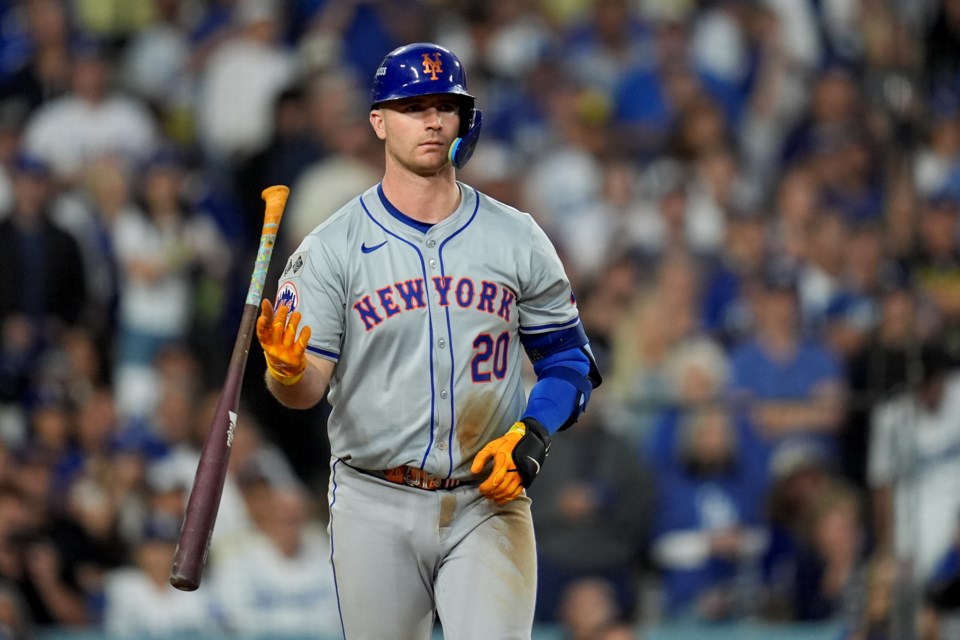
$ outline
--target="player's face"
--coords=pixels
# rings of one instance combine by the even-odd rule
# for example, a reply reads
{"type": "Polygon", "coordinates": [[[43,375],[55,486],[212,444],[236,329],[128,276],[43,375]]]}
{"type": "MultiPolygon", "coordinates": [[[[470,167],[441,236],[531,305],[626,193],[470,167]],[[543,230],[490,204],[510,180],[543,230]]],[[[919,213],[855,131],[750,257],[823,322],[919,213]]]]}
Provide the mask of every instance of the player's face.
{"type": "Polygon", "coordinates": [[[388,159],[417,175],[435,175],[449,166],[448,153],[450,146],[457,136],[460,122],[459,104],[455,97],[450,95],[428,95],[392,101],[371,112],[371,123],[379,138],[385,141],[388,159]]]}

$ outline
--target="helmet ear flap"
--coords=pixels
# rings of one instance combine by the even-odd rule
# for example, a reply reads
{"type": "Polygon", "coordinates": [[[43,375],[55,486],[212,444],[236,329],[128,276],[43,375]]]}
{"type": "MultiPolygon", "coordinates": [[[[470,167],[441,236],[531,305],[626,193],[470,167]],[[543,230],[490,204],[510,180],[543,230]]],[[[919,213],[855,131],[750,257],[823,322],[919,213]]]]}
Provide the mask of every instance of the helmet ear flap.
{"type": "Polygon", "coordinates": [[[448,155],[451,163],[454,167],[459,169],[465,165],[472,155],[478,142],[482,123],[482,112],[478,109],[472,109],[472,116],[468,121],[469,123],[466,131],[452,143],[448,155]]]}

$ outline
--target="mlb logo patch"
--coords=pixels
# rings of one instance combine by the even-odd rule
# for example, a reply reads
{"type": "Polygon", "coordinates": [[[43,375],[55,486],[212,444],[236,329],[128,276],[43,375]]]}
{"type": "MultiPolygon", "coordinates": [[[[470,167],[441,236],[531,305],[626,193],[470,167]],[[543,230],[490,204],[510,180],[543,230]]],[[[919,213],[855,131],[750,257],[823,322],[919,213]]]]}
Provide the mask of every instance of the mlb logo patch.
{"type": "Polygon", "coordinates": [[[302,274],[306,259],[306,257],[303,252],[292,255],[288,260],[281,277],[294,277],[302,274]]]}
{"type": "Polygon", "coordinates": [[[278,290],[274,308],[275,314],[282,305],[288,307],[288,313],[294,312],[299,305],[299,299],[298,292],[294,284],[288,281],[283,283],[278,290]]]}

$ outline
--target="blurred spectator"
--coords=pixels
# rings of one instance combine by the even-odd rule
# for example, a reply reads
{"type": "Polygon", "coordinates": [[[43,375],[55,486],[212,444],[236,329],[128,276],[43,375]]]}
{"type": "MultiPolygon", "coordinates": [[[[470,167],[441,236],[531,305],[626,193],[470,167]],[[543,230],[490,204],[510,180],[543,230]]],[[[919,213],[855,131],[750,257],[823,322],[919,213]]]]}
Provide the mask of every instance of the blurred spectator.
{"type": "MultiPolygon", "coordinates": [[[[372,78],[385,53],[404,43],[430,40],[429,29],[434,26],[435,8],[416,0],[396,0],[392,2],[356,2],[352,0],[328,0],[306,3],[311,11],[297,28],[304,29],[300,40],[308,45],[318,45],[317,49],[331,49],[337,52],[339,61],[365,78],[372,78]]],[[[471,9],[483,13],[497,8],[504,9],[509,14],[519,8],[508,2],[483,2],[474,7],[470,5],[456,7],[462,14],[471,9]]],[[[463,61],[466,66],[473,68],[469,50],[465,49],[463,61]]],[[[441,34],[433,34],[434,42],[441,34]]]]}
{"type": "Polygon", "coordinates": [[[894,601],[896,573],[896,562],[890,555],[878,554],[868,564],[866,592],[863,614],[852,630],[850,636],[851,640],[892,640],[896,637],[892,628],[891,622],[896,605],[894,601]]]}
{"type": "Polygon", "coordinates": [[[74,188],[61,191],[53,213],[56,220],[71,232],[80,244],[86,269],[88,298],[87,326],[99,340],[108,341],[112,339],[115,328],[118,299],[119,279],[113,236],[116,220],[134,206],[132,201],[131,169],[123,157],[107,154],[90,161],[84,168],[77,184],[74,188]]]}
{"type": "Polygon", "coordinates": [[[727,218],[731,211],[752,206],[755,196],[749,193],[750,187],[744,179],[741,164],[732,148],[724,145],[718,145],[702,152],[691,164],[692,179],[688,188],[687,226],[692,250],[701,255],[712,256],[719,250],[723,237],[727,218]]]}
{"type": "Polygon", "coordinates": [[[201,589],[190,593],[176,590],[169,584],[170,566],[179,532],[176,522],[158,518],[148,522],[139,543],[134,550],[135,565],[112,570],[107,576],[105,587],[105,607],[103,627],[107,633],[123,636],[170,634],[171,637],[214,632],[221,628],[217,611],[209,590],[201,589]]]}
{"type": "Polygon", "coordinates": [[[720,346],[710,338],[691,338],[679,344],[663,365],[667,378],[667,386],[663,399],[668,405],[658,413],[653,426],[642,445],[642,452],[651,466],[658,470],[674,468],[678,434],[681,424],[688,415],[722,406],[727,401],[725,396],[729,383],[729,363],[726,354],[720,346]]]}
{"type": "Polygon", "coordinates": [[[860,486],[866,486],[866,476],[868,447],[873,429],[872,409],[882,401],[906,390],[907,385],[914,382],[912,378],[921,345],[930,330],[925,324],[921,304],[905,276],[893,274],[884,284],[882,294],[878,300],[880,317],[876,327],[869,335],[868,341],[851,356],[847,370],[850,392],[846,418],[839,434],[841,445],[841,468],[846,476],[860,486]]]}
{"type": "Polygon", "coordinates": [[[600,635],[610,626],[621,621],[621,613],[615,591],[610,583],[600,578],[584,577],[569,583],[564,589],[558,610],[563,640],[600,640],[606,636],[600,635]]]}
{"type": "MultiPolygon", "coordinates": [[[[550,48],[552,34],[539,8],[535,5],[504,0],[491,0],[486,2],[466,3],[466,27],[472,31],[466,50],[467,59],[462,62],[469,68],[473,68],[480,72],[471,77],[483,76],[480,80],[484,89],[501,79],[510,80],[523,79],[550,48]]],[[[423,2],[408,3],[407,9],[415,16],[424,12],[423,2]]],[[[392,17],[388,11],[379,8],[380,15],[386,19],[392,17]]],[[[414,22],[410,36],[421,36],[414,22]]],[[[449,43],[455,50],[459,50],[455,43],[449,43]]],[[[396,3],[401,7],[405,3],[396,3]]]]}
{"type": "Polygon", "coordinates": [[[104,481],[109,469],[109,460],[118,430],[118,419],[115,406],[115,397],[110,386],[100,386],[77,405],[74,417],[75,428],[71,433],[69,449],[56,459],[53,468],[54,498],[62,498],[74,480],[85,475],[91,475],[99,480],[104,481]]]}
{"type": "Polygon", "coordinates": [[[0,487],[0,527],[3,538],[3,554],[0,558],[0,577],[15,584],[22,594],[30,612],[30,619],[39,627],[54,627],[60,625],[83,625],[89,622],[87,601],[77,581],[76,563],[65,563],[60,548],[51,534],[49,515],[50,464],[45,458],[25,456],[17,461],[16,484],[0,487]]]}
{"type": "Polygon", "coordinates": [[[881,226],[873,221],[852,226],[843,254],[843,272],[838,292],[832,296],[824,311],[824,325],[820,332],[827,343],[847,365],[870,338],[872,332],[881,321],[881,299],[890,282],[897,277],[900,269],[885,256],[881,226]]]}
{"type": "Polygon", "coordinates": [[[697,66],[705,76],[724,82],[739,91],[746,91],[750,84],[751,65],[748,32],[753,16],[754,8],[751,3],[735,2],[727,2],[708,5],[701,9],[694,23],[691,35],[691,55],[697,66]]]}
{"type": "Polygon", "coordinates": [[[847,221],[835,211],[824,209],[816,213],[810,224],[809,248],[805,261],[798,267],[797,280],[798,305],[801,318],[801,330],[807,335],[822,335],[828,308],[842,290],[846,253],[849,241],[849,227],[847,221]]]}
{"type": "Polygon", "coordinates": [[[266,505],[257,524],[257,532],[227,554],[216,556],[211,571],[216,584],[215,590],[224,614],[224,623],[227,628],[242,635],[263,634],[284,634],[334,636],[341,633],[338,604],[330,556],[330,545],[326,534],[313,518],[306,495],[297,488],[273,488],[266,496],[266,505]]]}
{"type": "Polygon", "coordinates": [[[53,195],[48,166],[36,157],[23,154],[17,159],[14,176],[14,203],[8,217],[0,222],[0,271],[9,276],[0,279],[0,339],[0,398],[6,401],[25,400],[24,394],[42,351],[56,345],[65,329],[80,323],[86,302],[84,266],[78,244],[74,238],[50,219],[50,205],[53,195]]]}
{"type": "Polygon", "coordinates": [[[32,622],[27,608],[21,595],[14,585],[10,584],[5,580],[0,580],[0,636],[14,640],[29,640],[32,636],[32,622]]]}
{"type": "Polygon", "coordinates": [[[627,71],[649,61],[655,52],[652,45],[653,33],[650,25],[644,22],[633,4],[627,0],[601,0],[589,4],[588,13],[574,22],[562,36],[562,47],[565,64],[582,83],[599,91],[608,99],[612,98],[613,93],[621,78],[627,71]]]}
{"type": "Polygon", "coordinates": [[[118,320],[119,329],[115,374],[120,412],[125,415],[136,415],[149,411],[155,398],[152,389],[156,379],[151,365],[162,347],[187,340],[193,329],[202,335],[197,348],[209,347],[216,344],[215,321],[218,317],[223,279],[231,265],[232,255],[218,227],[205,213],[196,210],[182,197],[183,165],[175,150],[163,150],[156,153],[144,167],[140,206],[135,209],[126,209],[116,221],[113,240],[119,262],[120,282],[118,320]]]}
{"type": "Polygon", "coordinates": [[[196,97],[196,131],[212,169],[231,170],[270,140],[272,120],[270,114],[275,97],[294,80],[298,72],[296,59],[280,42],[283,14],[283,6],[275,0],[238,0],[233,16],[236,31],[233,36],[221,42],[211,54],[200,73],[196,97]]]}
{"type": "Polygon", "coordinates": [[[348,202],[358,192],[368,189],[379,181],[382,153],[379,158],[372,151],[377,148],[373,143],[376,139],[367,119],[362,116],[365,96],[361,91],[358,77],[338,71],[332,71],[315,78],[308,88],[306,97],[310,120],[309,131],[323,147],[323,157],[318,161],[302,167],[291,187],[290,201],[285,216],[284,245],[291,253],[300,242],[332,213],[348,202]]]}
{"type": "Polygon", "coordinates": [[[41,397],[33,404],[29,413],[29,432],[24,442],[20,444],[21,448],[46,456],[53,460],[66,456],[73,443],[76,434],[75,421],[75,416],[70,403],[64,399],[55,397],[41,397]]]}
{"type": "Polygon", "coordinates": [[[781,153],[782,166],[787,167],[816,155],[818,150],[825,150],[822,144],[840,140],[851,133],[863,130],[861,103],[854,73],[850,66],[835,61],[828,64],[813,78],[809,104],[806,111],[786,136],[781,153]]]}
{"type": "Polygon", "coordinates": [[[919,362],[915,359],[909,360],[905,390],[876,404],[873,411],[869,456],[868,478],[873,494],[874,528],[878,549],[894,553],[913,589],[921,589],[927,585],[939,560],[943,557],[952,543],[960,510],[960,494],[955,489],[960,479],[960,380],[943,349],[935,342],[927,342],[921,350],[919,362]]]}
{"type": "Polygon", "coordinates": [[[577,289],[578,305],[585,331],[590,339],[592,349],[599,368],[606,375],[612,371],[612,364],[615,336],[624,316],[630,311],[640,286],[640,272],[634,260],[624,256],[611,257],[596,277],[586,280],[584,289],[577,289]]]}
{"type": "Polygon", "coordinates": [[[760,584],[760,557],[768,543],[768,533],[761,523],[760,502],[764,485],[750,465],[746,430],[738,426],[730,413],[718,407],[689,412],[684,416],[677,431],[673,454],[658,473],[658,498],[652,556],[659,573],[664,598],[663,611],[666,618],[716,620],[740,617],[754,612],[760,584]]]}
{"type": "Polygon", "coordinates": [[[883,195],[882,166],[873,141],[862,131],[853,130],[840,133],[831,131],[819,132],[813,142],[811,165],[815,168],[820,191],[825,204],[837,210],[846,221],[852,223],[878,220],[883,214],[883,195]]]}
{"type": "Polygon", "coordinates": [[[746,338],[753,326],[753,314],[749,304],[754,295],[751,289],[755,286],[767,257],[764,236],[765,231],[764,220],[759,213],[743,211],[731,211],[727,216],[722,244],[715,260],[707,263],[703,279],[703,324],[706,331],[726,348],[732,347],[746,338]]]}
{"type": "Polygon", "coordinates": [[[84,596],[89,622],[97,624],[101,621],[104,578],[107,571],[121,566],[129,560],[127,545],[120,535],[118,524],[118,503],[114,501],[110,484],[115,479],[107,474],[87,473],[74,479],[68,490],[63,511],[52,517],[48,534],[60,560],[71,582],[75,584],[84,596]]]}
{"type": "Polygon", "coordinates": [[[40,106],[65,94],[69,90],[72,65],[72,35],[68,8],[59,0],[35,0],[24,4],[25,27],[29,50],[29,55],[15,71],[0,86],[0,102],[16,109],[23,117],[34,111],[40,106]]]}
{"type": "Polygon", "coordinates": [[[550,450],[552,470],[545,468],[529,492],[536,505],[533,509],[534,522],[538,535],[538,587],[536,616],[539,621],[555,622],[561,614],[562,593],[569,585],[582,578],[598,577],[610,584],[620,615],[628,618],[634,615],[638,593],[636,588],[640,565],[650,533],[655,492],[654,477],[647,465],[637,456],[630,440],[607,431],[601,412],[586,412],[562,442],[558,439],[550,450]]]}
{"type": "MultiPolygon", "coordinates": [[[[151,435],[159,440],[164,449],[147,462],[146,479],[152,490],[165,492],[182,491],[188,493],[193,484],[203,442],[212,419],[218,394],[214,392],[202,397],[195,389],[166,385],[157,407],[151,417],[151,435]]],[[[218,537],[225,541],[249,529],[250,521],[236,482],[233,468],[229,470],[223,488],[218,511],[217,524],[218,537]]]]}
{"type": "Polygon", "coordinates": [[[955,0],[945,0],[938,3],[934,19],[928,24],[926,32],[921,35],[921,42],[926,44],[925,51],[924,70],[929,87],[932,88],[943,85],[950,87],[954,87],[960,70],[960,4],[955,0]]]}
{"type": "Polygon", "coordinates": [[[801,541],[793,597],[793,619],[802,621],[829,620],[842,621],[847,628],[854,627],[863,614],[867,591],[867,554],[869,550],[865,533],[866,522],[858,493],[845,485],[837,484],[816,496],[803,517],[806,521],[804,537],[801,541]]]}
{"type": "Polygon", "coordinates": [[[939,560],[928,585],[923,591],[922,614],[928,620],[928,624],[935,626],[941,637],[947,638],[955,636],[960,629],[960,523],[955,528],[954,535],[949,548],[939,560]]]}
{"type": "Polygon", "coordinates": [[[583,210],[593,207],[600,197],[603,182],[602,173],[602,160],[612,141],[608,126],[609,118],[609,105],[601,95],[588,89],[569,78],[558,79],[559,84],[553,88],[551,95],[543,97],[550,138],[542,142],[541,159],[529,168],[523,187],[523,207],[536,218],[549,234],[557,234],[564,225],[577,218],[583,210]]]}
{"type": "Polygon", "coordinates": [[[688,168],[673,158],[664,158],[650,165],[644,173],[644,182],[647,188],[642,195],[643,205],[638,214],[633,217],[629,237],[635,251],[641,259],[654,264],[663,261],[668,254],[679,252],[688,252],[698,254],[711,254],[722,237],[723,229],[722,212],[705,204],[702,197],[699,203],[694,203],[688,168]],[[698,204],[699,208],[694,211],[693,204],[698,204]]]}
{"type": "Polygon", "coordinates": [[[150,107],[156,111],[161,124],[168,135],[185,144],[194,133],[188,112],[191,106],[196,78],[190,65],[192,55],[187,16],[191,10],[190,3],[179,0],[150,0],[151,15],[150,21],[134,32],[120,53],[119,76],[124,88],[147,102],[150,107]]]}
{"type": "Polygon", "coordinates": [[[595,632],[593,640],[638,640],[641,638],[635,625],[626,622],[614,621],[602,626],[595,632]]]}
{"type": "Polygon", "coordinates": [[[682,8],[672,13],[666,12],[656,17],[654,27],[654,55],[623,74],[613,93],[613,120],[619,143],[624,150],[637,154],[644,159],[649,159],[664,151],[668,135],[680,115],[705,96],[711,97],[724,106],[727,120],[736,120],[742,107],[731,84],[718,77],[712,77],[699,66],[690,49],[691,24],[682,18],[682,8]]]}
{"type": "Polygon", "coordinates": [[[946,187],[950,178],[957,170],[960,165],[960,95],[951,95],[947,98],[931,105],[931,112],[924,131],[925,135],[913,159],[913,180],[920,195],[926,197],[934,195],[946,187]]]}
{"type": "Polygon", "coordinates": [[[68,185],[76,184],[87,163],[106,153],[122,155],[128,162],[141,162],[152,152],[157,141],[157,124],[148,109],[139,101],[113,89],[113,61],[101,44],[85,42],[74,47],[69,93],[46,103],[32,114],[24,132],[24,145],[26,150],[49,163],[57,180],[68,185]]]}
{"type": "Polygon", "coordinates": [[[738,149],[742,154],[744,172],[754,183],[761,194],[767,193],[776,183],[780,176],[779,156],[788,131],[807,104],[810,69],[815,63],[816,37],[809,23],[812,7],[802,3],[775,1],[754,4],[743,28],[748,39],[749,53],[753,66],[748,82],[750,91],[742,121],[733,131],[738,149]],[[793,12],[801,15],[788,15],[793,12]]]}
{"type": "MultiPolygon", "coordinates": [[[[272,185],[294,185],[305,169],[320,158],[325,150],[318,144],[317,135],[310,131],[309,104],[303,87],[297,84],[284,89],[275,97],[272,114],[273,128],[269,141],[238,166],[234,179],[239,202],[244,206],[244,237],[249,239],[246,253],[254,259],[263,222],[263,210],[262,189],[272,185]]],[[[335,100],[334,96],[324,95],[323,100],[335,100]]],[[[285,236],[286,224],[277,233],[285,236]]],[[[334,211],[339,207],[333,207],[329,211],[334,211]]],[[[282,247],[288,243],[281,242],[282,247]]]]}
{"type": "Polygon", "coordinates": [[[668,381],[664,366],[673,350],[687,339],[698,335],[700,318],[699,303],[700,298],[697,265],[690,256],[682,252],[675,252],[658,263],[654,283],[633,301],[632,306],[620,317],[615,330],[609,374],[606,378],[618,414],[611,426],[615,431],[626,434],[637,442],[645,438],[649,429],[668,394],[668,381]]]}
{"type": "Polygon", "coordinates": [[[960,248],[957,243],[960,236],[960,196],[941,192],[927,199],[921,209],[917,241],[908,264],[920,293],[931,300],[938,315],[938,331],[942,334],[943,346],[955,363],[960,363],[960,248]]]}
{"type": "Polygon", "coordinates": [[[636,186],[639,172],[633,163],[622,159],[614,159],[605,162],[602,167],[602,187],[598,198],[586,205],[566,222],[551,228],[550,232],[569,271],[575,290],[579,291],[578,282],[597,278],[601,270],[610,263],[612,256],[625,255],[632,246],[635,234],[634,221],[645,213],[636,186]]]}
{"type": "Polygon", "coordinates": [[[804,541],[809,540],[809,515],[820,496],[828,494],[838,481],[835,467],[817,447],[802,443],[792,443],[780,449],[770,463],[771,477],[764,501],[766,521],[770,531],[770,542],[763,559],[763,576],[765,589],[760,606],[763,617],[773,620],[783,621],[792,619],[795,614],[795,596],[804,541]]]}
{"type": "Polygon", "coordinates": [[[731,354],[732,388],[738,402],[742,402],[749,412],[751,424],[765,444],[771,457],[783,443],[795,440],[817,443],[830,456],[837,455],[836,431],[840,423],[845,393],[843,371],[836,357],[817,337],[803,338],[800,333],[798,316],[797,283],[792,271],[776,268],[769,268],[755,298],[756,329],[753,337],[736,347],[731,354]]]}
{"type": "MultiPolygon", "coordinates": [[[[231,447],[230,470],[238,477],[251,474],[257,477],[262,477],[272,487],[279,489],[295,487],[299,482],[288,460],[274,444],[266,440],[262,425],[242,406],[237,419],[238,427],[234,433],[234,440],[231,447]]],[[[208,404],[213,398],[212,394],[207,399],[208,404]]]]}
{"type": "Polygon", "coordinates": [[[921,199],[914,184],[909,177],[900,173],[891,177],[891,184],[888,191],[887,209],[884,222],[884,247],[888,259],[902,266],[908,265],[915,248],[921,208],[921,199]]]}
{"type": "Polygon", "coordinates": [[[119,44],[127,41],[131,35],[147,25],[153,12],[153,0],[75,0],[72,13],[81,29],[86,33],[93,35],[106,42],[119,44]]]}
{"type": "Polygon", "coordinates": [[[668,149],[680,160],[687,163],[694,163],[705,156],[717,151],[733,147],[732,130],[725,119],[724,115],[715,102],[705,97],[692,103],[688,109],[678,115],[668,149]]]}
{"type": "Polygon", "coordinates": [[[788,265],[795,267],[807,259],[811,242],[810,235],[817,211],[821,203],[813,173],[804,165],[797,165],[786,169],[780,176],[774,191],[774,219],[770,225],[769,249],[771,254],[788,265]]]}

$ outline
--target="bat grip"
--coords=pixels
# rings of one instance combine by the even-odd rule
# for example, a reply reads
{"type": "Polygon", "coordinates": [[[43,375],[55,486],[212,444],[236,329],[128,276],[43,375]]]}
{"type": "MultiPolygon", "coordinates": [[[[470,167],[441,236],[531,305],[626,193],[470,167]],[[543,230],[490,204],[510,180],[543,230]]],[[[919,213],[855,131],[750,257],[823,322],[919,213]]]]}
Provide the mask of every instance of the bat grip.
{"type": "Polygon", "coordinates": [[[289,193],[289,188],[283,185],[274,185],[263,190],[261,195],[265,202],[265,215],[255,265],[246,299],[245,304],[258,307],[263,296],[263,290],[270,261],[275,244],[277,233],[289,193]]]}

